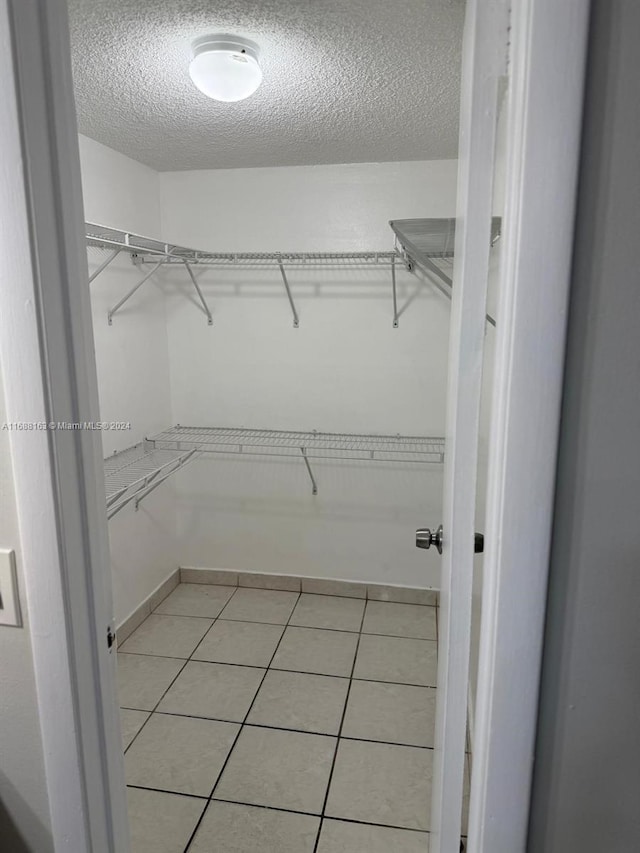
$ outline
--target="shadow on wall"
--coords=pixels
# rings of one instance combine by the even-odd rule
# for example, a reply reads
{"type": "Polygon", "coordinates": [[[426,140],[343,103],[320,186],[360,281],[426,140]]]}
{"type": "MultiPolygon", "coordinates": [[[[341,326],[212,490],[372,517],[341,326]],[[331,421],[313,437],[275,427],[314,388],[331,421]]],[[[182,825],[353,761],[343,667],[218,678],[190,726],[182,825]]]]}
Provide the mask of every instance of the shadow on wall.
{"type": "Polygon", "coordinates": [[[49,831],[38,820],[29,806],[13,787],[5,776],[0,773],[0,850],[4,853],[55,853],[49,831]],[[27,842],[25,835],[17,826],[16,817],[22,827],[29,827],[27,842]]]}

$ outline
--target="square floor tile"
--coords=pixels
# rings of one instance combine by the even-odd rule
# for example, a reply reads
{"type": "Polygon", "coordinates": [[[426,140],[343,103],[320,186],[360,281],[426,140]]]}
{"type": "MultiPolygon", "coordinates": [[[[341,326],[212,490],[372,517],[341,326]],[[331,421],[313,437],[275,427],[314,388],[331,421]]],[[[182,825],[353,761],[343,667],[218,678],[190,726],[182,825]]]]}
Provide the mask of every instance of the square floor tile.
{"type": "Polygon", "coordinates": [[[160,714],[153,714],[125,755],[125,764],[127,784],[201,796],[209,796],[239,729],[237,724],[217,721],[160,714]]]}
{"type": "Polygon", "coordinates": [[[349,684],[348,679],[273,670],[269,670],[246,721],[253,724],[332,735],[338,735],[349,684]]]}
{"type": "Polygon", "coordinates": [[[153,710],[183,666],[185,660],[147,655],[129,654],[119,652],[117,656],[117,671],[119,702],[122,707],[149,711],[153,710]]]}
{"type": "Polygon", "coordinates": [[[350,676],[358,641],[358,634],[319,629],[288,627],[285,632],[272,663],[272,668],[294,671],[340,676],[350,676]]]}
{"type": "Polygon", "coordinates": [[[285,625],[288,620],[299,597],[299,593],[248,588],[238,588],[233,598],[226,607],[222,615],[223,619],[258,622],[285,625]]]}
{"type": "Polygon", "coordinates": [[[174,591],[153,611],[158,614],[164,614],[200,617],[217,617],[237,588],[235,587],[216,586],[208,584],[200,584],[184,583],[176,587],[174,591]]]}
{"type": "Polygon", "coordinates": [[[435,640],[437,639],[436,616],[436,607],[413,604],[406,604],[378,601],[368,601],[363,626],[363,633],[435,640]]]}
{"type": "Polygon", "coordinates": [[[211,853],[215,850],[221,853],[294,853],[313,853],[320,818],[314,816],[297,814],[251,806],[212,801],[209,806],[188,853],[211,853]]]}
{"type": "Polygon", "coordinates": [[[437,645],[435,641],[368,635],[361,635],[354,673],[354,678],[437,687],[437,645]]]}
{"type": "Polygon", "coordinates": [[[213,624],[213,620],[201,618],[151,614],[130,636],[119,650],[125,652],[182,658],[188,658],[209,628],[213,624]]]}
{"type": "Polygon", "coordinates": [[[128,709],[120,709],[121,728],[123,744],[123,749],[126,750],[144,723],[149,718],[149,713],[145,711],[132,710],[128,709]]]}
{"type": "Polygon", "coordinates": [[[316,734],[305,734],[253,727],[245,727],[239,737],[214,793],[214,799],[219,799],[320,814],[322,810],[334,754],[336,739],[316,734]]]}
{"type": "Polygon", "coordinates": [[[206,800],[167,793],[133,788],[127,788],[127,794],[131,843],[131,853],[182,853],[190,838],[206,805],[206,800]]]}
{"type": "Polygon", "coordinates": [[[290,621],[291,625],[359,632],[365,605],[365,601],[361,599],[303,593],[300,598],[294,610],[290,621]]]}
{"type": "Polygon", "coordinates": [[[193,658],[199,660],[262,667],[268,666],[284,631],[284,626],[219,620],[215,623],[194,652],[193,658]]]}
{"type": "Polygon", "coordinates": [[[340,740],[325,813],[329,817],[343,818],[394,827],[424,830],[429,829],[433,751],[429,749],[345,740],[340,740]]]}
{"type": "Polygon", "coordinates": [[[189,661],[160,703],[157,710],[164,713],[177,714],[239,722],[243,721],[263,678],[265,670],[249,667],[189,661]]]}
{"type": "Polygon", "coordinates": [[[428,747],[434,747],[436,690],[432,688],[354,680],[351,687],[342,733],[344,737],[428,747]]]}
{"type": "Polygon", "coordinates": [[[335,820],[325,819],[320,836],[317,853],[429,853],[429,834],[425,832],[351,823],[335,820]]]}

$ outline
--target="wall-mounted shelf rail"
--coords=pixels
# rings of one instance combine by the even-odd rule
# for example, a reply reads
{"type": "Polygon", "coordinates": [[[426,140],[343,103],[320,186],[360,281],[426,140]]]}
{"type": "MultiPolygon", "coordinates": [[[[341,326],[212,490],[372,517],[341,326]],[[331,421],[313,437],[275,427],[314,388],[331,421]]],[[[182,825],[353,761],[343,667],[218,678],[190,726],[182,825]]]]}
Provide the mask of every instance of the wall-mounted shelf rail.
{"type": "MultiPolygon", "coordinates": [[[[453,282],[451,274],[454,254],[455,232],[455,219],[417,219],[393,220],[389,223],[395,235],[395,247],[406,268],[412,270],[416,266],[422,270],[439,290],[451,299],[453,282]]],[[[491,246],[500,236],[501,219],[496,217],[492,219],[491,236],[491,246]]],[[[496,323],[493,317],[487,313],[486,320],[495,327],[496,323]]]]}
{"type": "Polygon", "coordinates": [[[196,450],[186,451],[151,449],[143,442],[109,457],[104,462],[107,513],[109,520],[133,500],[136,511],[143,499],[169,477],[195,456],[196,450]]]}
{"type": "Polygon", "coordinates": [[[283,431],[279,430],[187,427],[177,425],[145,441],[145,447],[159,451],[237,454],[267,456],[293,457],[303,461],[311,481],[313,495],[318,493],[318,487],[311,463],[313,459],[364,461],[427,464],[441,464],[444,459],[444,438],[431,437],[283,431]]]}

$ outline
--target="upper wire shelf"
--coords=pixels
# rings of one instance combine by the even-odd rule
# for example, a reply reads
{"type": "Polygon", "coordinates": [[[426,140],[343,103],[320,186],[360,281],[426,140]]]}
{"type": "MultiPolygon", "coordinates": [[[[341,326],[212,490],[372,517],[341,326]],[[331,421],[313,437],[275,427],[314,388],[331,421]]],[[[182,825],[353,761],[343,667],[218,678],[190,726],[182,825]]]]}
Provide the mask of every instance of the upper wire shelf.
{"type": "Polygon", "coordinates": [[[86,222],[86,239],[89,246],[112,250],[90,276],[90,282],[97,278],[121,252],[129,253],[140,265],[153,264],[136,285],[108,311],[108,324],[112,325],[113,317],[147,280],[163,265],[180,265],[186,270],[193,285],[209,325],[213,325],[213,316],[193,270],[193,266],[273,268],[279,271],[291,310],[294,328],[299,328],[299,317],[287,274],[287,269],[301,267],[367,267],[390,268],[393,288],[394,318],[394,328],[398,325],[395,266],[398,256],[396,251],[332,252],[315,252],[223,253],[202,251],[145,237],[137,234],[86,222]]]}
{"type": "MultiPolygon", "coordinates": [[[[418,219],[392,220],[389,224],[395,235],[395,247],[407,268],[412,270],[415,265],[425,272],[434,285],[451,300],[453,281],[447,269],[443,268],[452,263],[454,253],[456,220],[452,218],[418,219]]],[[[493,217],[491,225],[490,241],[492,246],[500,236],[501,226],[501,218],[493,217]]],[[[486,320],[495,327],[496,323],[493,317],[487,313],[486,320]]]]}
{"type": "Polygon", "coordinates": [[[313,266],[317,264],[338,265],[344,264],[389,265],[395,261],[397,254],[394,250],[351,252],[261,252],[228,253],[203,251],[153,239],[133,233],[91,223],[86,223],[86,239],[88,245],[106,249],[110,248],[136,255],[139,263],[154,263],[181,264],[185,263],[220,266],[247,265],[254,266],[276,266],[281,262],[288,265],[313,266]]]}
{"type": "Polygon", "coordinates": [[[411,272],[417,263],[430,272],[430,280],[446,294],[450,296],[451,278],[441,267],[452,263],[455,220],[434,219],[430,220],[400,220],[392,222],[391,226],[396,233],[396,245],[393,250],[352,252],[269,252],[227,253],[203,251],[138,235],[134,233],[86,222],[86,239],[89,246],[112,250],[91,275],[90,282],[97,278],[121,252],[126,252],[140,265],[151,265],[141,278],[108,312],[108,321],[111,326],[114,316],[148,279],[162,266],[179,266],[186,270],[209,325],[213,325],[213,316],[194,271],[194,267],[209,267],[229,269],[271,269],[279,271],[291,311],[294,329],[299,327],[299,316],[289,280],[290,271],[304,268],[363,269],[389,269],[392,289],[393,313],[392,326],[398,329],[401,312],[398,308],[396,269],[399,264],[411,272]],[[426,228],[432,245],[419,244],[419,238],[426,228]],[[407,234],[403,238],[397,226],[407,225],[407,234]],[[420,224],[416,228],[406,223],[420,224]]]}

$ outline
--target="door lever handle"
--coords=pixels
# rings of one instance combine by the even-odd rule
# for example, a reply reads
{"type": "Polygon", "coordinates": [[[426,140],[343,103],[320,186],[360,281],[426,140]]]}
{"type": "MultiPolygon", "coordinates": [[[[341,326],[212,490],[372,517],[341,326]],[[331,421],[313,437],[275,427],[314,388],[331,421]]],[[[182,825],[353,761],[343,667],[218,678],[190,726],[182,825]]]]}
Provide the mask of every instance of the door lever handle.
{"type": "MultiPolygon", "coordinates": [[[[429,549],[433,546],[437,549],[438,553],[442,555],[443,539],[443,527],[441,524],[436,531],[426,528],[416,530],[416,547],[423,549],[429,549]]],[[[480,533],[474,533],[474,553],[483,553],[484,549],[484,535],[480,533]]]]}

